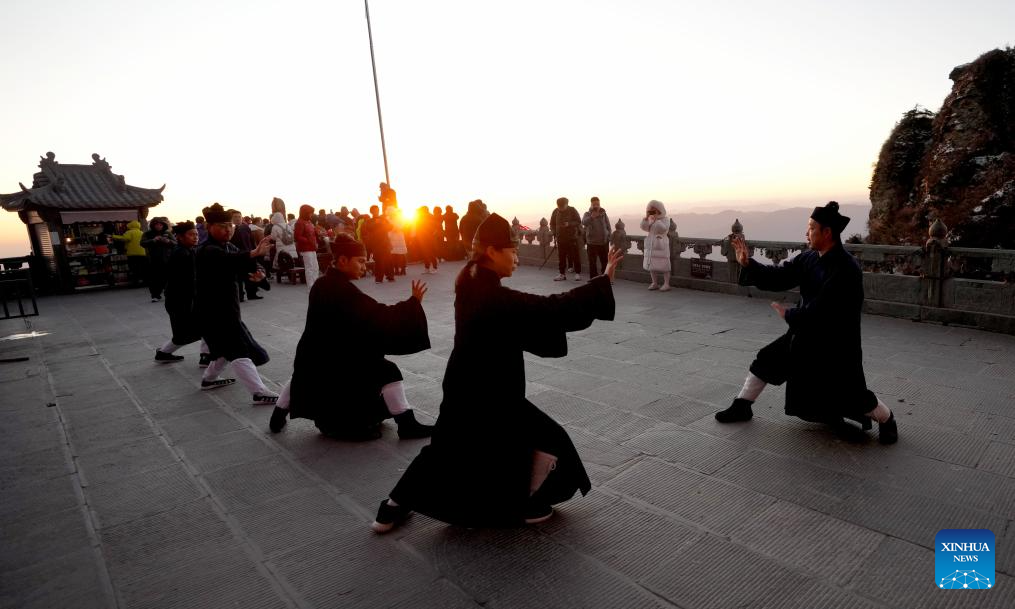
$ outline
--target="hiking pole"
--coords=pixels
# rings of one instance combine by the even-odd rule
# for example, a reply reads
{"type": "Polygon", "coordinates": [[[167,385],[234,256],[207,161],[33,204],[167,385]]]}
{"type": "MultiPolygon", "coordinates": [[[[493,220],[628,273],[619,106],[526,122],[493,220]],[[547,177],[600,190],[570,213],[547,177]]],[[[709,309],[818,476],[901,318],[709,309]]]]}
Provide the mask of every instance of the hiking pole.
{"type": "Polygon", "coordinates": [[[538,270],[542,270],[549,259],[553,254],[555,250],[556,252],[557,247],[556,242],[551,248],[550,252],[547,255],[544,259],[543,263],[540,266],[538,270]]]}

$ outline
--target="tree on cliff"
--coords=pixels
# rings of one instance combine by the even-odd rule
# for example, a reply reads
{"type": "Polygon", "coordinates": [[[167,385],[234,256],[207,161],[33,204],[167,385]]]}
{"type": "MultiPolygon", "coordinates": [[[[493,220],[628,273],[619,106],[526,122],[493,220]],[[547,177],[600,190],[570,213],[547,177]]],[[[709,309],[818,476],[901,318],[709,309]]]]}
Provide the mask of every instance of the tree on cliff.
{"type": "Polygon", "coordinates": [[[957,67],[949,75],[954,84],[940,111],[935,114],[918,108],[905,113],[883,146],[871,182],[870,243],[921,244],[927,239],[927,230],[934,218],[940,218],[951,230],[951,244],[974,247],[1015,249],[1015,49],[989,51],[972,63],[957,67]]]}

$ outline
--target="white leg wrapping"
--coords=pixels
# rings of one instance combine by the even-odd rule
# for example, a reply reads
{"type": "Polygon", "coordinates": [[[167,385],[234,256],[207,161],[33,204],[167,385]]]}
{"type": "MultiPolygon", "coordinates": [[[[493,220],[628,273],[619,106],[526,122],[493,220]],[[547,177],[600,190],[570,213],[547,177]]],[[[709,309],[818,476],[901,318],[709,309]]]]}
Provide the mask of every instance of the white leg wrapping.
{"type": "Polygon", "coordinates": [[[767,384],[753,373],[749,373],[740,392],[737,397],[743,399],[753,402],[758,398],[767,384]]]}
{"type": "Polygon", "coordinates": [[[212,381],[217,380],[222,372],[228,364],[228,361],[223,357],[221,357],[212,361],[205,370],[202,379],[204,381],[212,381]]]}
{"type": "Polygon", "coordinates": [[[240,358],[232,361],[233,368],[236,374],[238,381],[245,386],[252,395],[269,393],[251,359],[247,358],[240,358]]]}
{"type": "Polygon", "coordinates": [[[388,410],[393,416],[401,414],[409,410],[411,407],[408,402],[404,390],[404,385],[402,381],[398,381],[386,385],[382,387],[381,392],[383,399],[388,410]]]}
{"type": "Polygon", "coordinates": [[[207,344],[203,338],[200,342],[200,353],[204,354],[208,354],[209,353],[209,349],[207,344]]]}
{"type": "Polygon", "coordinates": [[[179,349],[181,345],[177,345],[170,340],[166,344],[159,349],[161,351],[165,353],[172,353],[179,349]]]}
{"type": "Polygon", "coordinates": [[[530,483],[530,496],[532,496],[543,484],[551,472],[555,469],[558,458],[551,454],[538,450],[534,450],[532,471],[530,483]]]}
{"type": "Polygon", "coordinates": [[[292,379],[290,378],[283,387],[275,406],[288,411],[291,397],[290,388],[292,379]]]}
{"type": "Polygon", "coordinates": [[[878,400],[878,404],[874,409],[865,415],[879,423],[883,423],[888,421],[892,414],[890,410],[879,397],[878,400]]]}

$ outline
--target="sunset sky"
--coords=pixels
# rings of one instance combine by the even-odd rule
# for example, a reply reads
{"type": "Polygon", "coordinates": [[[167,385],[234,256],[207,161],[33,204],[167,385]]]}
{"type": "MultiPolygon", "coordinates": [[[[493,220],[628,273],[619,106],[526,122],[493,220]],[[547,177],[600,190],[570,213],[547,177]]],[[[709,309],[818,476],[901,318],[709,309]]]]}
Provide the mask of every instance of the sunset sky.
{"type": "MultiPolygon", "coordinates": [[[[531,224],[548,215],[557,196],[569,196],[582,210],[594,194],[614,213],[641,208],[648,199],[661,199],[676,213],[710,207],[787,206],[825,201],[863,202],[879,148],[902,113],[918,104],[936,111],[950,90],[949,70],[993,48],[1015,45],[1015,3],[1010,0],[817,2],[803,0],[683,2],[672,0],[515,0],[511,2],[374,0],[370,5],[391,177],[403,208],[439,204],[460,207],[480,197],[495,211],[531,224]]],[[[330,209],[370,206],[384,177],[362,1],[148,0],[4,0],[0,7],[4,36],[0,37],[0,193],[17,192],[19,182],[30,185],[40,157],[51,150],[62,164],[88,164],[96,151],[134,186],[165,187],[165,202],[152,213],[184,220],[214,200],[262,216],[275,195],[294,208],[303,203],[330,209]]],[[[14,213],[0,212],[0,256],[27,254],[26,231],[14,213]]]]}

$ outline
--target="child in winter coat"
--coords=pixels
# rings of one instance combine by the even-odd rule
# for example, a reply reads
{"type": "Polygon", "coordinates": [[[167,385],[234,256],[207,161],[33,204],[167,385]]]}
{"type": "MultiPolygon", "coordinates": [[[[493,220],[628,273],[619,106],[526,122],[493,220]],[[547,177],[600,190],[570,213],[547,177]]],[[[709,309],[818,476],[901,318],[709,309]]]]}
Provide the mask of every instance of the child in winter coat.
{"type": "Polygon", "coordinates": [[[647,205],[645,218],[641,222],[641,229],[647,232],[644,249],[643,268],[650,273],[652,281],[648,289],[652,290],[667,291],[671,289],[670,283],[671,265],[668,231],[670,222],[664,206],[660,201],[652,200],[647,205]],[[662,274],[662,283],[660,284],[657,277],[662,274]]]}

